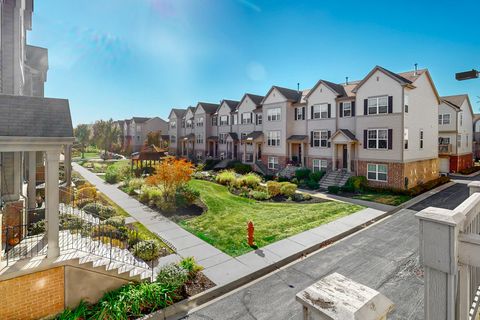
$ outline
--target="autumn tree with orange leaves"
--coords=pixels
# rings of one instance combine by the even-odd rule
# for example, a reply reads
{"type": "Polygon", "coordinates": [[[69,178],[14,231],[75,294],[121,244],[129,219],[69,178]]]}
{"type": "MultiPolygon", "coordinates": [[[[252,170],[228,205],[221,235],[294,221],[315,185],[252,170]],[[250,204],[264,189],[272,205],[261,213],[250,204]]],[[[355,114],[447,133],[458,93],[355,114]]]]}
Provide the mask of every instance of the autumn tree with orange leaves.
{"type": "Polygon", "coordinates": [[[164,201],[171,203],[175,201],[175,195],[177,190],[186,184],[187,184],[190,179],[193,172],[193,164],[185,159],[177,159],[173,157],[166,157],[161,163],[156,166],[154,175],[152,175],[146,179],[146,183],[153,186],[156,186],[162,189],[164,201]]]}

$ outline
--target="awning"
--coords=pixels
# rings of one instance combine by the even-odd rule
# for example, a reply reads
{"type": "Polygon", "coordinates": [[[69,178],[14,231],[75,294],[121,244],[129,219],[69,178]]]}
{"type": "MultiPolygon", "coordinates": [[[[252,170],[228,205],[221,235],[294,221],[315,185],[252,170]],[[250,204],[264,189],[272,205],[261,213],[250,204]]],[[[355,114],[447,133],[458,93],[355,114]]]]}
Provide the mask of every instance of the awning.
{"type": "Polygon", "coordinates": [[[287,140],[287,141],[292,142],[308,142],[308,136],[306,135],[291,135],[287,140]]]}

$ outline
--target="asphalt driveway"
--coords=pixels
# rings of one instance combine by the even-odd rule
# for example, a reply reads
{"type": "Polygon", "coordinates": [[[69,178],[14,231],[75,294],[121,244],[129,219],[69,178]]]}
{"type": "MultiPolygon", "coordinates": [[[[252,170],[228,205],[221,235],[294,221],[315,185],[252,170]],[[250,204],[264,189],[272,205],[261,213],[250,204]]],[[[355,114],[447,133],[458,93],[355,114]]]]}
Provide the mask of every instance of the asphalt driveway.
{"type": "Polygon", "coordinates": [[[433,195],[418,203],[410,207],[411,210],[420,211],[426,208],[431,206],[438,207],[446,209],[453,209],[463,202],[469,196],[469,192],[468,185],[463,183],[457,183],[452,186],[438,193],[433,195]]]}

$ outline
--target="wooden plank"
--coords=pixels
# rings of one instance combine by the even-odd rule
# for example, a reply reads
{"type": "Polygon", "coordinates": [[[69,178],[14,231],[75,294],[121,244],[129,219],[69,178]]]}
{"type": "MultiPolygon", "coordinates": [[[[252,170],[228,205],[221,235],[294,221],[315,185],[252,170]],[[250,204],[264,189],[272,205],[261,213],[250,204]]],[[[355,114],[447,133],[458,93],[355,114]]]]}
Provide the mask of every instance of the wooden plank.
{"type": "Polygon", "coordinates": [[[459,233],[459,239],[458,250],[459,262],[463,264],[478,267],[480,267],[480,235],[473,234],[469,234],[459,233]]]}

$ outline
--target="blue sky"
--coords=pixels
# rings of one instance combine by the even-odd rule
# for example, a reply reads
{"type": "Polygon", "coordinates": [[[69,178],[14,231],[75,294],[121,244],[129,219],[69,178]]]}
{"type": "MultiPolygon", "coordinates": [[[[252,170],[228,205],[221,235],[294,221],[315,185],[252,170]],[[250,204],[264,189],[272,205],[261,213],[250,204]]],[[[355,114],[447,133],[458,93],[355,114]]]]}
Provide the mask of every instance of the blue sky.
{"type": "Polygon", "coordinates": [[[166,118],[171,108],[195,105],[197,101],[217,102],[224,98],[239,100],[245,92],[265,95],[272,84],[294,88],[299,81],[301,88],[310,88],[319,78],[341,83],[347,75],[351,80],[362,78],[377,64],[397,72],[413,69],[413,64],[418,63],[420,68],[429,68],[441,96],[469,92],[475,110],[479,111],[480,80],[457,82],[453,73],[480,67],[480,28],[476,17],[480,11],[480,1],[384,1],[214,0],[36,0],[33,29],[28,36],[29,43],[49,48],[50,67],[46,87],[46,96],[69,98],[74,124],[108,118],[121,119],[133,116],[160,116],[166,118]]]}

